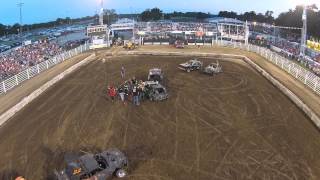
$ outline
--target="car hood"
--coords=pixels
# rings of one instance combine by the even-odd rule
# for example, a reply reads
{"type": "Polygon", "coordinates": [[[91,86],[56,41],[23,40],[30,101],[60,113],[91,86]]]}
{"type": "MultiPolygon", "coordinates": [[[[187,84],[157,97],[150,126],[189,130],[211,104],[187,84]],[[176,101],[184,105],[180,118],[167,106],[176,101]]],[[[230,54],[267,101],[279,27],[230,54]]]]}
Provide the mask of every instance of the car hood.
{"type": "Polygon", "coordinates": [[[183,63],[181,64],[180,65],[180,66],[185,67],[189,67],[190,66],[189,63],[183,63]]]}

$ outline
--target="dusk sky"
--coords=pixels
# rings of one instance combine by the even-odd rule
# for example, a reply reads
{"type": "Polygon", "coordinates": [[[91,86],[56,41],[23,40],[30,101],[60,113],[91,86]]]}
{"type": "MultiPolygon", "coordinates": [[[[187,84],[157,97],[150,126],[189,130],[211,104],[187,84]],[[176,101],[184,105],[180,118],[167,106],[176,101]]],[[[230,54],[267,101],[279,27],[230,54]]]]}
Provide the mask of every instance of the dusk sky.
{"type": "MultiPolygon", "coordinates": [[[[117,13],[135,13],[140,12],[147,8],[158,7],[166,12],[170,12],[174,10],[179,11],[198,11],[209,12],[216,15],[220,10],[235,11],[240,13],[253,10],[257,12],[264,12],[268,10],[273,10],[277,16],[281,12],[291,9],[301,2],[306,1],[317,4],[320,8],[320,0],[271,0],[265,1],[259,0],[180,0],[108,0],[104,0],[104,8],[116,9],[117,13]]],[[[23,9],[23,23],[26,24],[49,21],[54,20],[59,17],[73,17],[71,18],[93,15],[99,8],[99,0],[21,0],[24,4],[23,9]]],[[[0,13],[0,23],[5,24],[12,24],[19,21],[19,10],[16,4],[20,1],[20,0],[1,0],[0,13]]]]}

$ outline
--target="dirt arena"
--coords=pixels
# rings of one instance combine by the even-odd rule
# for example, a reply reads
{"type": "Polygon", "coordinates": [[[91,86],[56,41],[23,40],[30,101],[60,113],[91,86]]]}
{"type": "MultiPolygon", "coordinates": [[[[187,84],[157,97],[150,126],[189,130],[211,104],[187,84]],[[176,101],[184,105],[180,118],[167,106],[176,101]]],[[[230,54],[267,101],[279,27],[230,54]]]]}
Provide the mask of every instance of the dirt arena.
{"type": "MultiPolygon", "coordinates": [[[[197,72],[187,73],[176,70],[177,64],[190,59],[180,57],[132,56],[108,58],[103,62],[101,57],[67,77],[42,95],[15,116],[0,129],[0,179],[10,179],[17,174],[26,176],[28,180],[50,179],[53,170],[62,168],[64,164],[63,160],[65,155],[82,151],[93,152],[115,147],[127,153],[130,163],[130,173],[127,179],[134,180],[268,180],[313,180],[320,179],[320,149],[319,132],[307,117],[285,96],[260,75],[240,60],[226,60],[220,61],[223,67],[224,73],[214,77],[207,76],[197,72]],[[121,84],[120,68],[123,64],[126,68],[128,78],[134,76],[140,79],[146,79],[149,68],[160,67],[165,71],[165,82],[170,94],[169,100],[158,103],[144,101],[140,107],[135,107],[130,104],[124,105],[118,101],[113,103],[106,96],[107,83],[121,84]]],[[[201,59],[206,63],[216,61],[211,59],[201,59]]]]}

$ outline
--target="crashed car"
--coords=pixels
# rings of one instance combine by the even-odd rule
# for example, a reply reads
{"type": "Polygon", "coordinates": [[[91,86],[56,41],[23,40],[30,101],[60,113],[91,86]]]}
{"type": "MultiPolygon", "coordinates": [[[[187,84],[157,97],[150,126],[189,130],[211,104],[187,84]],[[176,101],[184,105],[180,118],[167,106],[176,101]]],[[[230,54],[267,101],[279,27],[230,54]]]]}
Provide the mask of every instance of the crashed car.
{"type": "Polygon", "coordinates": [[[202,62],[195,59],[193,60],[189,60],[188,62],[181,64],[180,64],[178,68],[185,71],[190,72],[195,70],[199,70],[201,69],[203,64],[202,63],[202,62]]]}
{"type": "Polygon", "coordinates": [[[162,101],[168,99],[169,96],[167,91],[165,87],[158,82],[150,81],[146,81],[145,84],[145,94],[148,99],[152,101],[162,101]]]}
{"type": "Polygon", "coordinates": [[[178,41],[175,41],[174,46],[175,48],[179,49],[183,49],[184,47],[184,42],[180,40],[176,40],[178,41]]]}
{"type": "Polygon", "coordinates": [[[163,79],[163,73],[161,69],[159,68],[154,68],[149,70],[148,81],[156,81],[161,82],[163,79]]]}
{"type": "Polygon", "coordinates": [[[89,180],[93,179],[98,180],[104,180],[109,177],[114,176],[121,178],[125,177],[127,175],[128,161],[126,156],[120,151],[116,149],[111,149],[98,154],[88,153],[78,158],[74,161],[68,162],[66,168],[59,172],[55,170],[55,173],[57,180],[89,180]]]}
{"type": "Polygon", "coordinates": [[[212,63],[207,66],[203,69],[203,73],[211,75],[217,74],[222,72],[222,67],[219,63],[218,60],[216,63],[212,63]]]}

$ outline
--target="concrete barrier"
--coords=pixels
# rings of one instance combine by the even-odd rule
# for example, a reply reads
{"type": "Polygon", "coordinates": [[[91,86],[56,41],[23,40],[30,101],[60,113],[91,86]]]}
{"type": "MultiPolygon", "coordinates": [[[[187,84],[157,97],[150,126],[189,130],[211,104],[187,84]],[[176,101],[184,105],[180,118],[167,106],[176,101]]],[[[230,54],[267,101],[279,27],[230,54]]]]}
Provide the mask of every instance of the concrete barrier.
{"type": "Polygon", "coordinates": [[[313,110],[312,110],[295,94],[285,86],[277,80],[271,75],[262,68],[256,64],[250,59],[246,57],[244,57],[243,60],[259,72],[275,86],[283,93],[293,102],[309,117],[318,128],[320,128],[320,119],[313,110]]]}
{"type": "Polygon", "coordinates": [[[52,86],[68,75],[75,71],[77,69],[87,64],[92,60],[93,60],[94,54],[93,54],[76,64],[66,70],[55,77],[51,80],[46,83],[29,95],[21,100],[20,102],[8,110],[0,116],[0,126],[1,126],[5,123],[19,111],[36,98],[38,97],[44,92],[52,86]]]}

